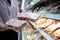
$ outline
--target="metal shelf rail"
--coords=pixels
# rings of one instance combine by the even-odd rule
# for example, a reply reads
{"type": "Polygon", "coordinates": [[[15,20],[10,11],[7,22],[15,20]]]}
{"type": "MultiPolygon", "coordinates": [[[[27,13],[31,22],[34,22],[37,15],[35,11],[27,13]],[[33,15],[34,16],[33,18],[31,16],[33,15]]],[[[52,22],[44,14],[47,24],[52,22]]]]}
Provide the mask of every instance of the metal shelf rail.
{"type": "Polygon", "coordinates": [[[27,35],[25,25],[23,29],[22,27],[22,40],[27,40],[27,35]]]}
{"type": "Polygon", "coordinates": [[[24,29],[23,27],[18,33],[18,40],[27,40],[26,33],[26,29],[24,25],[24,29]]]}
{"type": "Polygon", "coordinates": [[[22,34],[21,36],[22,32],[21,34],[22,30],[21,29],[18,33],[18,40],[22,40],[22,34]]]}

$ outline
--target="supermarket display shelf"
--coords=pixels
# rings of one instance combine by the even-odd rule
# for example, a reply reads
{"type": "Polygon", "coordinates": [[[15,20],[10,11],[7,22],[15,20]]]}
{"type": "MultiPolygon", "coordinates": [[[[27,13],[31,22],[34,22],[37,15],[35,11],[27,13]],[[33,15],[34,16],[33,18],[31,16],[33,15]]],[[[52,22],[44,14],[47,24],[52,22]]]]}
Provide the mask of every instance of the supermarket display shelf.
{"type": "Polygon", "coordinates": [[[33,23],[35,22],[29,21],[33,26],[35,28],[44,36],[47,40],[56,40],[53,38],[45,32],[39,28],[33,23]]]}
{"type": "Polygon", "coordinates": [[[39,11],[41,12],[37,12],[39,13],[41,17],[52,19],[57,20],[59,21],[60,19],[60,13],[52,13],[45,11],[39,11]]]}

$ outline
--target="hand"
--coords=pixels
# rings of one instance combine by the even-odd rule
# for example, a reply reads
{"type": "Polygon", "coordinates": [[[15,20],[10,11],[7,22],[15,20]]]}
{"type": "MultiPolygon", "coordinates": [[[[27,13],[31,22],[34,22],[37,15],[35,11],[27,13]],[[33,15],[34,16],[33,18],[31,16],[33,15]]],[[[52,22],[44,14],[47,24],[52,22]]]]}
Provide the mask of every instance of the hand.
{"type": "Polygon", "coordinates": [[[14,29],[11,27],[9,27],[4,24],[5,23],[0,22],[0,31],[6,31],[4,30],[14,29]]]}
{"type": "Polygon", "coordinates": [[[0,31],[5,31],[5,29],[4,29],[6,25],[4,23],[0,22],[0,31]]]}

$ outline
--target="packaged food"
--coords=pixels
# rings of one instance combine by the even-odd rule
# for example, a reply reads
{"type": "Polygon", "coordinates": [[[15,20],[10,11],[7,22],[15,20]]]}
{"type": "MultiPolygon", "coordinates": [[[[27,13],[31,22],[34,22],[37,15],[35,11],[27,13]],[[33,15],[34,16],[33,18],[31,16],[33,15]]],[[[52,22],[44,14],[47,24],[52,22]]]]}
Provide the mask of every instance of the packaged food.
{"type": "Polygon", "coordinates": [[[6,25],[14,27],[20,29],[26,22],[27,21],[15,19],[10,19],[10,20],[6,22],[6,25]]]}
{"type": "Polygon", "coordinates": [[[48,19],[47,22],[41,25],[40,28],[45,28],[52,24],[54,21],[55,20],[52,20],[48,19]]]}
{"type": "Polygon", "coordinates": [[[40,17],[35,23],[39,28],[40,26],[41,25],[47,22],[48,19],[42,18],[40,17]]]}
{"type": "Polygon", "coordinates": [[[28,13],[23,13],[25,14],[22,13],[18,14],[17,17],[19,19],[24,19],[22,20],[28,19],[34,21],[35,21],[39,18],[39,14],[30,12],[28,13]]]}
{"type": "Polygon", "coordinates": [[[15,21],[16,23],[17,19],[11,19],[7,21],[6,24],[7,25],[12,26],[15,21]]]}
{"type": "Polygon", "coordinates": [[[57,30],[51,33],[51,35],[52,35],[60,39],[60,29],[57,29],[57,30]]]}
{"type": "Polygon", "coordinates": [[[51,32],[55,30],[57,27],[58,29],[57,22],[56,21],[54,22],[46,28],[45,29],[46,31],[51,32]]]}

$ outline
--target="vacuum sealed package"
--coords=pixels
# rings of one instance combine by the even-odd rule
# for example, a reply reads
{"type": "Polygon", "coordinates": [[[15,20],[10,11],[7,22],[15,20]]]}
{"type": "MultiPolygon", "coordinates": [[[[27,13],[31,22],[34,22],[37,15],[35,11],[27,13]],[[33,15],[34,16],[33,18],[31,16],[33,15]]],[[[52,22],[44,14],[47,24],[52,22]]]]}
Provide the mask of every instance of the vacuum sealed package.
{"type": "Polygon", "coordinates": [[[17,18],[20,19],[25,19],[23,20],[28,19],[34,21],[35,21],[39,18],[39,14],[30,12],[28,13],[29,12],[22,14],[24,13],[18,13],[17,18]]]}
{"type": "Polygon", "coordinates": [[[52,24],[46,28],[44,29],[47,31],[52,32],[58,28],[60,27],[60,22],[55,23],[57,22],[54,23],[52,24]]]}
{"type": "Polygon", "coordinates": [[[34,23],[39,27],[43,24],[47,22],[48,19],[42,18],[41,17],[34,23]]]}
{"type": "Polygon", "coordinates": [[[23,27],[22,26],[27,22],[23,20],[14,19],[10,19],[10,20],[6,22],[6,26],[7,25],[11,27],[14,27],[19,29],[23,27]]]}
{"type": "Polygon", "coordinates": [[[59,40],[60,38],[60,28],[51,33],[51,35],[52,35],[58,38],[59,40]]]}

